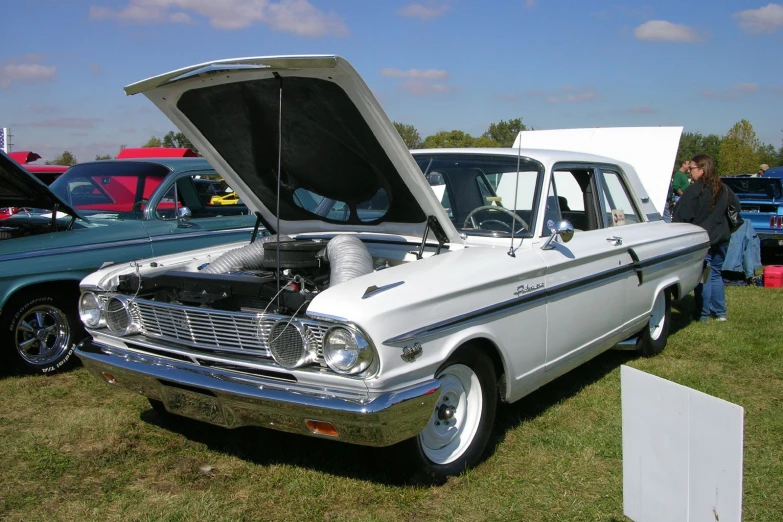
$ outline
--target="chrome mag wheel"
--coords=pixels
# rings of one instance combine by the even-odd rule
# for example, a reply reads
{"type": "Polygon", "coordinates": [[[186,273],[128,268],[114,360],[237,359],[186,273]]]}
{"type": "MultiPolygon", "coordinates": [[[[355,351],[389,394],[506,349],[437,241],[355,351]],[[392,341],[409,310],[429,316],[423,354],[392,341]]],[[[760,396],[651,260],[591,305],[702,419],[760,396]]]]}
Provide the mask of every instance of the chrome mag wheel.
{"type": "Polygon", "coordinates": [[[19,355],[24,361],[37,366],[50,364],[59,360],[69,349],[71,341],[71,331],[66,314],[60,309],[50,305],[40,305],[28,309],[18,321],[14,331],[15,346],[19,355]]]}

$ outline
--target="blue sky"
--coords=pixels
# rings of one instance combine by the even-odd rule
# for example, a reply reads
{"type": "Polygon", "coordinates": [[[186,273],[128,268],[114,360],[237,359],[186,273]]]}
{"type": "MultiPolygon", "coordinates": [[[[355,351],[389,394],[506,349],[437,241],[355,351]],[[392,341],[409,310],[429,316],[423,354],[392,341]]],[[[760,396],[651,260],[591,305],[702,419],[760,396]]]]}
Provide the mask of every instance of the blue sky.
{"type": "Polygon", "coordinates": [[[537,129],[604,126],[683,125],[686,131],[723,134],[740,119],[749,119],[761,140],[779,147],[783,136],[783,4],[754,1],[659,0],[653,5],[639,2],[551,0],[162,0],[2,0],[4,28],[0,54],[0,126],[12,128],[14,150],[34,150],[48,160],[67,148],[83,161],[100,154],[116,154],[121,144],[137,146],[174,128],[144,96],[125,97],[124,85],[170,70],[213,59],[282,54],[339,54],[349,60],[373,90],[391,119],[414,125],[424,137],[440,130],[459,129],[479,136],[491,122],[518,117],[537,129]]]}

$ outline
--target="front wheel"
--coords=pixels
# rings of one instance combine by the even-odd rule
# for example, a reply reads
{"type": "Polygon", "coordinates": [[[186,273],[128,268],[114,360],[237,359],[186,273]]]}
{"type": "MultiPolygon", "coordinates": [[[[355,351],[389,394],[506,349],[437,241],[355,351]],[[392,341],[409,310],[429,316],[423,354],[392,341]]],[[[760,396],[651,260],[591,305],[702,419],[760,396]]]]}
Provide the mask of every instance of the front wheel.
{"type": "Polygon", "coordinates": [[[426,476],[432,480],[441,481],[477,464],[486,448],[494,423],[497,405],[497,394],[496,375],[493,363],[486,355],[472,348],[459,353],[442,366],[435,375],[441,382],[440,396],[427,424],[420,434],[413,440],[415,456],[426,476]]]}
{"type": "Polygon", "coordinates": [[[637,350],[643,357],[651,357],[662,352],[665,347],[667,342],[671,319],[671,299],[668,290],[662,290],[656,297],[648,324],[642,332],[637,342],[637,350]]]}
{"type": "Polygon", "coordinates": [[[48,374],[64,370],[74,362],[73,353],[76,341],[81,340],[83,329],[77,315],[75,303],[58,294],[31,293],[12,299],[3,310],[3,318],[0,322],[0,349],[18,369],[26,373],[48,374]]]}

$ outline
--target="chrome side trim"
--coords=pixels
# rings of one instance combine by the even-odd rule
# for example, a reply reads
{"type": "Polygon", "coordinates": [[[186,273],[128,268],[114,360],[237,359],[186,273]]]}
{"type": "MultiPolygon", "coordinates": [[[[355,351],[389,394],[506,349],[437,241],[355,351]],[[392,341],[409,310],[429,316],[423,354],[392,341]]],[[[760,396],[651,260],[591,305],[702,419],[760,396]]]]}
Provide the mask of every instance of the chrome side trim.
{"type": "Polygon", "coordinates": [[[696,253],[709,247],[708,242],[674,252],[658,256],[639,262],[635,261],[630,264],[556,286],[548,289],[532,292],[521,297],[501,302],[422,327],[388,339],[383,343],[388,345],[411,342],[420,338],[463,326],[472,321],[494,317],[511,311],[516,312],[529,308],[554,297],[561,298],[578,291],[584,291],[590,288],[613,280],[619,277],[623,277],[629,272],[641,273],[642,269],[648,268],[696,253]]]}
{"type": "Polygon", "coordinates": [[[304,420],[316,420],[331,423],[339,433],[337,440],[376,447],[388,446],[417,435],[429,420],[439,395],[440,380],[428,379],[408,387],[374,395],[367,394],[338,397],[325,390],[306,390],[296,384],[282,383],[261,377],[237,376],[221,370],[198,368],[186,363],[149,356],[140,357],[129,352],[84,341],[75,352],[89,372],[100,380],[164,403],[166,409],[174,413],[229,428],[256,426],[313,436],[304,420]]]}

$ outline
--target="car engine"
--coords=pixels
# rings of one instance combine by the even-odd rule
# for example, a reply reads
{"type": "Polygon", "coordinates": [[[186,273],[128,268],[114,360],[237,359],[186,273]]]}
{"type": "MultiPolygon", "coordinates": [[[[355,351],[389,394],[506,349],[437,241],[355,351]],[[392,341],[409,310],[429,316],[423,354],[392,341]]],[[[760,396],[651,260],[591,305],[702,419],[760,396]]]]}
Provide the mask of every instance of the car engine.
{"type": "Polygon", "coordinates": [[[305,310],[315,296],[329,287],[373,271],[373,258],[361,240],[351,235],[340,235],[329,240],[321,239],[295,240],[286,236],[268,236],[242,247],[230,250],[211,262],[202,264],[196,270],[170,269],[143,276],[136,273],[120,276],[117,291],[127,295],[161,302],[231,311],[257,312],[294,315],[305,310]]]}

